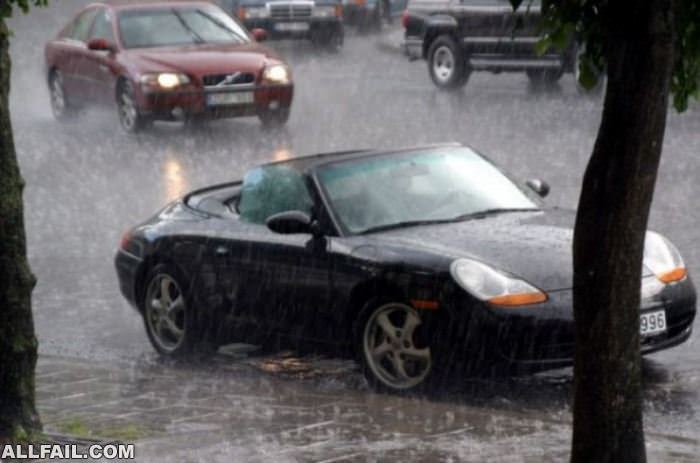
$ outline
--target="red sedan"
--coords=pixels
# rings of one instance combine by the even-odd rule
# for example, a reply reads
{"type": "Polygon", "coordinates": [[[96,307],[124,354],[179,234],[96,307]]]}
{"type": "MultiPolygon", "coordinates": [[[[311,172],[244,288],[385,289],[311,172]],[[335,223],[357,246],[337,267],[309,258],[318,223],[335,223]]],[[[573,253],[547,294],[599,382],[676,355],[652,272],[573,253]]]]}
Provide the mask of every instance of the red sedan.
{"type": "Polygon", "coordinates": [[[213,3],[195,1],[171,2],[125,2],[95,3],[82,10],[45,48],[47,76],[53,113],[57,119],[64,119],[75,113],[76,109],[89,104],[116,104],[122,127],[128,132],[137,132],[157,120],[198,120],[224,117],[257,116],[265,126],[281,126],[288,120],[293,96],[293,83],[288,66],[271,51],[257,43],[265,39],[264,30],[254,30],[252,35],[234,19],[213,3]]]}

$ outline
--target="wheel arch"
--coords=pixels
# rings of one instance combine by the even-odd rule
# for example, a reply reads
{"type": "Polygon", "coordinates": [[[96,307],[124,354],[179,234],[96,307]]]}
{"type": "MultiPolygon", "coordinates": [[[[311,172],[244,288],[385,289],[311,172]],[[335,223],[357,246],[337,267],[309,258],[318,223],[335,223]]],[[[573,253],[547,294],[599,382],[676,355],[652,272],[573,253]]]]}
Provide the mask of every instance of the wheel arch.
{"type": "Polygon", "coordinates": [[[454,17],[447,15],[433,15],[426,19],[425,26],[425,31],[423,39],[422,52],[423,59],[428,59],[428,52],[434,40],[443,35],[450,35],[459,46],[459,42],[457,36],[458,24],[454,17]]]}
{"type": "Polygon", "coordinates": [[[373,302],[381,300],[389,299],[401,302],[408,303],[407,298],[407,292],[397,283],[386,277],[377,277],[360,283],[353,288],[348,299],[345,318],[341,326],[345,327],[344,339],[350,340],[352,344],[358,331],[361,327],[362,321],[367,315],[368,311],[373,308],[373,302]]]}

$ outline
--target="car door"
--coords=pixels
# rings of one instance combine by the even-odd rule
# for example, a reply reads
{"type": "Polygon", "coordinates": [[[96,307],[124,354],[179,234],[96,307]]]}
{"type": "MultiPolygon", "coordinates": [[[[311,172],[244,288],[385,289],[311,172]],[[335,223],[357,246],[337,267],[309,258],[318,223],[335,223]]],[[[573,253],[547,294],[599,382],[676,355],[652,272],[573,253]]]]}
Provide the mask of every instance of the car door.
{"type": "Polygon", "coordinates": [[[88,36],[98,10],[94,7],[86,10],[77,17],[61,41],[64,51],[64,60],[58,64],[58,68],[63,75],[64,81],[64,89],[70,97],[71,100],[81,102],[89,101],[91,92],[89,87],[90,81],[85,70],[86,58],[88,53],[87,44],[88,36]]]}
{"type": "Polygon", "coordinates": [[[326,239],[307,234],[281,234],[271,231],[265,224],[266,219],[274,214],[291,210],[298,210],[312,215],[314,203],[308,189],[305,176],[294,168],[284,164],[278,164],[255,169],[246,175],[238,207],[241,221],[252,227],[249,232],[249,262],[241,263],[238,270],[246,273],[247,287],[241,292],[247,306],[252,307],[254,316],[271,332],[280,332],[297,337],[317,338],[323,327],[317,314],[327,308],[330,297],[330,264],[326,239]]]}
{"type": "MultiPolygon", "coordinates": [[[[114,102],[114,90],[118,73],[115,50],[110,51],[94,50],[87,50],[84,57],[84,61],[81,66],[87,81],[89,96],[92,101],[109,104],[114,102]]],[[[88,41],[94,39],[102,39],[116,47],[116,41],[114,29],[114,20],[112,11],[106,8],[99,8],[88,36],[88,41]]]]}

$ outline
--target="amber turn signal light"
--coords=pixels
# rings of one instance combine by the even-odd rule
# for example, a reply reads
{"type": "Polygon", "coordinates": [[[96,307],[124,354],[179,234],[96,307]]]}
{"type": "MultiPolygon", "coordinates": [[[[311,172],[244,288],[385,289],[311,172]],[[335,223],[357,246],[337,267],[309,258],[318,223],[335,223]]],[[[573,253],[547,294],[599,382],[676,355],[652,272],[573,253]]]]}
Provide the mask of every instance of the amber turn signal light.
{"type": "Polygon", "coordinates": [[[430,310],[437,310],[439,307],[439,302],[432,300],[411,300],[412,306],[417,309],[430,310]]]}
{"type": "Polygon", "coordinates": [[[687,269],[680,267],[667,272],[657,276],[659,280],[665,283],[670,283],[679,281],[686,277],[687,273],[687,269]]]}
{"type": "Polygon", "coordinates": [[[489,304],[508,307],[514,307],[539,303],[547,301],[547,296],[541,292],[534,292],[532,293],[523,293],[511,294],[494,297],[488,300],[489,304]]]}

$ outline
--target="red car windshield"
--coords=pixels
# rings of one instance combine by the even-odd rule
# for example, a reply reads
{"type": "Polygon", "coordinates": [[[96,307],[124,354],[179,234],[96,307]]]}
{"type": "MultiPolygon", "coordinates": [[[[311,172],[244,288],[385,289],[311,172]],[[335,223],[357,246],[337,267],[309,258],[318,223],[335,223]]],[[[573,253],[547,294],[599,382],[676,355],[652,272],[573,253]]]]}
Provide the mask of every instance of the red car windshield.
{"type": "Polygon", "coordinates": [[[221,44],[235,44],[246,43],[251,40],[244,28],[218,7],[196,6],[190,7],[127,10],[119,13],[119,27],[124,48],[142,48],[212,43],[221,44]]]}

